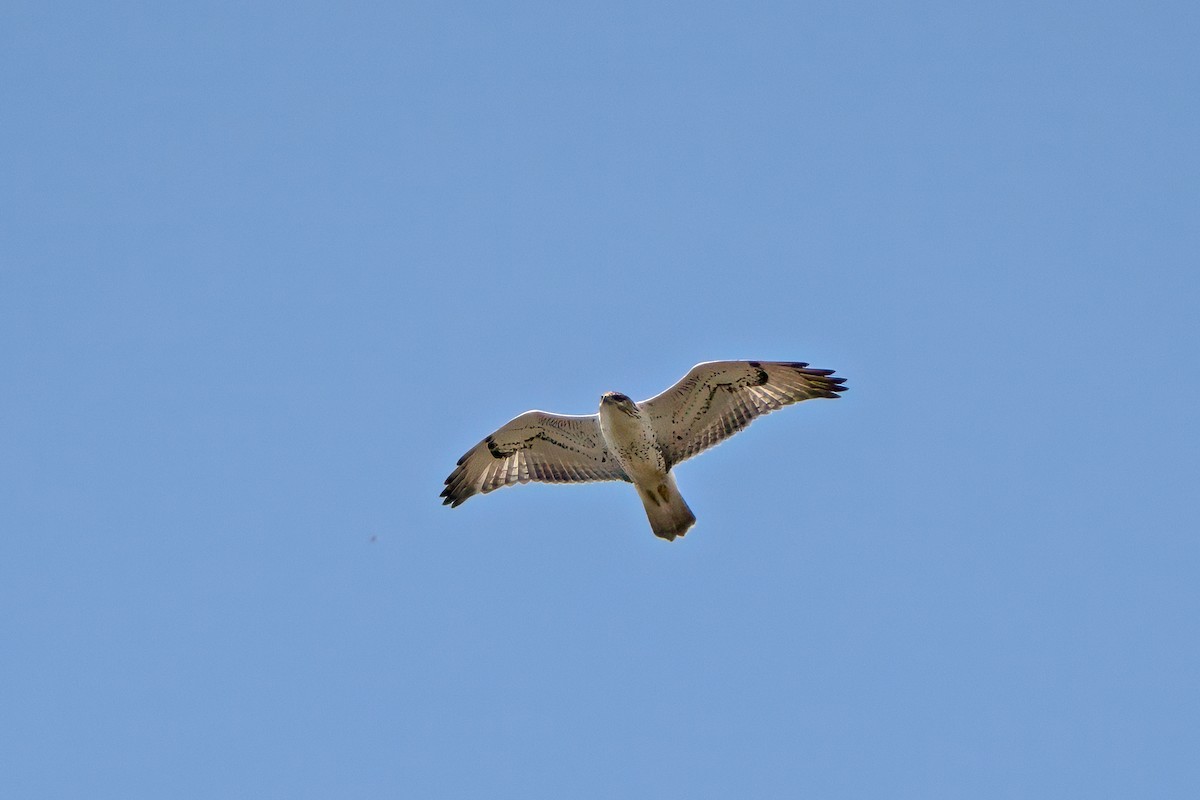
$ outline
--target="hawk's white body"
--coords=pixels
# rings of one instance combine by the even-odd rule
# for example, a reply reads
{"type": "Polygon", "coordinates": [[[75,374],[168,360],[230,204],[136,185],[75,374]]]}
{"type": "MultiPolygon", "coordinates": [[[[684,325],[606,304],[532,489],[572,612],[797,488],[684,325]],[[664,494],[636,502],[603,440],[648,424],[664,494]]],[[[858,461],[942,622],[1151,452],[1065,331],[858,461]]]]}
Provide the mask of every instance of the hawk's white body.
{"type": "Polygon", "coordinates": [[[657,536],[671,540],[684,534],[696,519],[679,492],[674,477],[669,474],[669,468],[648,415],[622,395],[607,393],[602,398],[599,410],[599,425],[607,447],[633,484],[637,487],[653,531],[657,536]]]}
{"type": "Polygon", "coordinates": [[[607,448],[631,480],[636,484],[652,483],[661,479],[668,469],[668,465],[658,445],[657,436],[648,419],[633,403],[622,404],[610,393],[602,397],[599,412],[599,425],[607,448]]]}

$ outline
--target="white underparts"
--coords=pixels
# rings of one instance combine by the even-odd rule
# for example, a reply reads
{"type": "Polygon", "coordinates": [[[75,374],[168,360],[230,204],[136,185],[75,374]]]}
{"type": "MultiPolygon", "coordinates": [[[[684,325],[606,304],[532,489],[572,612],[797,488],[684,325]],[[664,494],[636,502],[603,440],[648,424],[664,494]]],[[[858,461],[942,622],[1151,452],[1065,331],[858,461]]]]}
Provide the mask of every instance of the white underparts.
{"type": "Polygon", "coordinates": [[[648,421],[642,414],[632,414],[611,402],[602,402],[599,409],[600,427],[609,451],[635,484],[652,489],[661,483],[667,472],[667,465],[657,445],[655,434],[648,421]]]}

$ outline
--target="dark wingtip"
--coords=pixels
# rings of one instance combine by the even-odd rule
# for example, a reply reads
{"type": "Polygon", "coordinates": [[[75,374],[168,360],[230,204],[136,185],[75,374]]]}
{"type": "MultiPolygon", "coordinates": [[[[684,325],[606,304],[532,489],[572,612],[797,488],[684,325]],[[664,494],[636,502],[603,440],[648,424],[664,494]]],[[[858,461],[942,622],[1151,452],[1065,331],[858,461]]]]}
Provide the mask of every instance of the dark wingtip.
{"type": "MultiPolygon", "coordinates": [[[[450,505],[452,508],[462,502],[457,491],[448,484],[438,496],[443,499],[443,505],[450,505]]],[[[450,484],[450,479],[447,479],[446,483],[450,484]]]]}
{"type": "Polygon", "coordinates": [[[849,388],[841,383],[846,379],[835,379],[830,386],[827,387],[828,390],[825,396],[831,398],[837,398],[841,396],[841,393],[846,391],[849,388]]]}

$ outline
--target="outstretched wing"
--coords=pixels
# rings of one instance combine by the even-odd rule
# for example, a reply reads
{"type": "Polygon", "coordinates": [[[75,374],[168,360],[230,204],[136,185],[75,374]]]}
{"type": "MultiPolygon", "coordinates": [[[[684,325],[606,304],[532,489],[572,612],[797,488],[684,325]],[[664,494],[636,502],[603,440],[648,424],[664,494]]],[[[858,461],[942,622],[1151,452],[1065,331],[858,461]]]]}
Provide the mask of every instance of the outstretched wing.
{"type": "Polygon", "coordinates": [[[586,416],[555,415],[539,411],[529,411],[515,418],[487,437],[460,458],[455,469],[446,480],[441,496],[447,505],[458,506],[474,494],[489,492],[508,485],[533,481],[559,483],[629,479],[607,450],[600,428],[598,415],[586,416]]]}
{"type": "Polygon", "coordinates": [[[813,398],[836,398],[843,389],[844,378],[834,378],[832,370],[811,369],[804,362],[716,361],[698,364],[679,382],[664,392],[637,405],[648,415],[669,466],[681,462],[720,442],[744,428],[756,418],[790,404],[813,398]]]}

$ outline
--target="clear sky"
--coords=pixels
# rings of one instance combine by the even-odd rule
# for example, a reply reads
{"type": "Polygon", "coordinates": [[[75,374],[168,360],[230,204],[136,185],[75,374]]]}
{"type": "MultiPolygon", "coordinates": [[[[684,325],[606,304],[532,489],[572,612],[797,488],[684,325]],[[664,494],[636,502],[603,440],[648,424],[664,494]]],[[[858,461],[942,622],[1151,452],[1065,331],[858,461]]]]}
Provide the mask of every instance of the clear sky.
{"type": "Polygon", "coordinates": [[[1200,547],[1196,525],[1200,365],[1200,6],[1194,3],[41,3],[15,1],[0,14],[0,797],[111,798],[1107,798],[1200,796],[1200,547]],[[683,541],[656,540],[629,485],[523,486],[444,509],[437,494],[459,455],[524,409],[591,414],[605,390],[649,398],[704,359],[805,360],[848,377],[847,395],[783,410],[676,471],[698,523],[683,541]]]}

